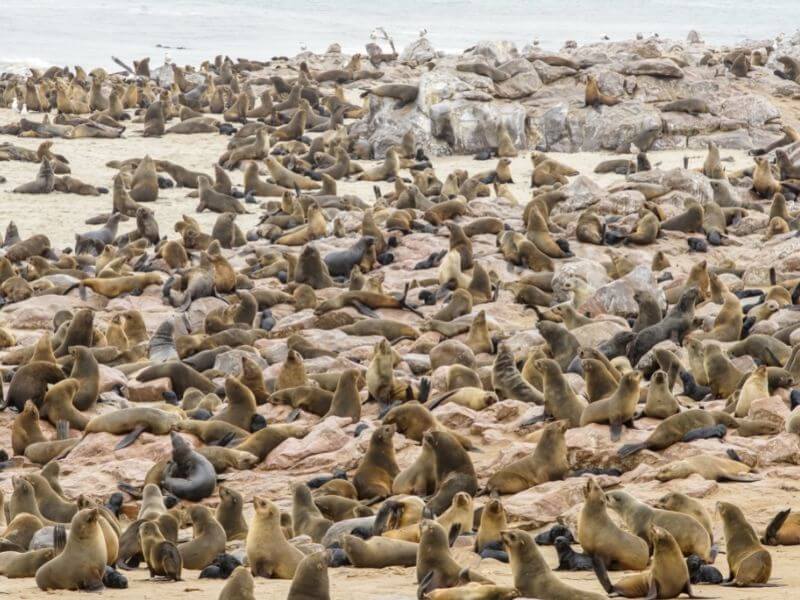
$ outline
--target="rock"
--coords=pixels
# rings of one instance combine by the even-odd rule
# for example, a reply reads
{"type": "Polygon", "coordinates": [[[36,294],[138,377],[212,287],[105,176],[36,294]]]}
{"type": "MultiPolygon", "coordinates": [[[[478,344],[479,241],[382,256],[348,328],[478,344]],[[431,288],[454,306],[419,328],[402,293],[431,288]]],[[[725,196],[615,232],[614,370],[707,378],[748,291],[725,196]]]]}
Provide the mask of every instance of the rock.
{"type": "Polygon", "coordinates": [[[611,194],[607,197],[607,201],[612,207],[611,211],[597,211],[603,214],[608,214],[627,215],[635,213],[642,207],[646,199],[642,193],[636,190],[623,190],[611,194]]]}
{"type": "Polygon", "coordinates": [[[213,310],[218,309],[224,309],[228,307],[227,302],[212,296],[197,299],[193,301],[185,313],[190,326],[189,333],[204,332],[204,323],[206,315],[213,310]]]}
{"type": "Polygon", "coordinates": [[[569,182],[562,190],[567,195],[566,199],[555,206],[552,212],[553,216],[566,213],[571,213],[580,211],[596,203],[607,196],[607,192],[597,184],[594,180],[587,176],[583,175],[578,175],[569,182]]]}
{"type": "Polygon", "coordinates": [[[658,288],[653,274],[648,265],[637,265],[632,271],[623,277],[606,285],[599,287],[591,299],[580,308],[594,315],[606,313],[624,317],[638,313],[638,305],[634,298],[634,292],[639,291],[650,291],[656,299],[663,297],[663,292],[658,288]]]}
{"type": "Polygon", "coordinates": [[[696,200],[702,204],[713,199],[715,195],[707,177],[698,172],[678,168],[665,172],[661,183],[671,189],[688,193],[696,200]]]}
{"type": "Polygon", "coordinates": [[[620,323],[610,320],[598,320],[596,321],[576,328],[570,331],[577,339],[581,347],[595,347],[611,338],[616,334],[629,328],[623,327],[620,323]]]}
{"type": "Polygon", "coordinates": [[[537,148],[546,151],[576,152],[581,151],[600,151],[629,152],[632,143],[646,150],[661,130],[662,125],[659,111],[655,107],[636,101],[630,101],[613,106],[578,108],[569,109],[564,105],[558,105],[542,114],[536,123],[543,137],[537,148]]]}
{"type": "Polygon", "coordinates": [[[146,382],[142,382],[135,379],[128,380],[127,391],[127,396],[130,402],[138,403],[141,402],[163,402],[163,392],[172,391],[172,383],[170,378],[159,378],[146,382]]]}
{"type": "Polygon", "coordinates": [[[126,386],[128,381],[127,377],[123,373],[116,369],[100,363],[99,368],[99,389],[100,393],[106,392],[111,390],[117,386],[126,386]]]}
{"type": "Polygon", "coordinates": [[[767,99],[764,96],[752,94],[733,95],[723,101],[721,107],[721,115],[734,120],[746,122],[749,126],[754,127],[762,126],[767,122],[780,118],[781,114],[779,110],[767,99]]]}
{"type": "Polygon", "coordinates": [[[491,64],[498,65],[507,62],[518,57],[518,52],[514,43],[510,41],[480,41],[473,47],[464,52],[464,56],[481,56],[486,58],[491,64]]]}
{"type": "Polygon", "coordinates": [[[495,94],[502,98],[513,99],[517,99],[525,97],[542,88],[542,82],[537,72],[533,67],[530,62],[523,58],[519,58],[508,62],[498,68],[512,76],[504,81],[495,83],[495,94]]]}
{"type": "MultiPolygon", "coordinates": [[[[555,521],[570,510],[583,502],[583,491],[586,481],[584,477],[572,477],[563,481],[547,482],[525,491],[503,498],[503,505],[507,512],[510,521],[523,519],[529,522],[529,526],[538,527],[555,521]]],[[[601,486],[607,487],[618,479],[602,475],[597,478],[601,486]]]]}
{"type": "Polygon", "coordinates": [[[621,72],[627,75],[648,75],[656,77],[671,78],[679,79],[684,77],[684,73],[676,63],[669,59],[661,59],[654,58],[630,62],[623,66],[621,72]]]}
{"type": "Polygon", "coordinates": [[[502,120],[517,148],[527,148],[526,113],[520,104],[480,103],[461,99],[441,102],[431,107],[431,133],[437,138],[447,142],[455,153],[470,154],[497,145],[497,129],[502,120]]]}
{"type": "Polygon", "coordinates": [[[562,78],[571,76],[576,74],[577,70],[564,66],[552,66],[540,60],[535,60],[532,64],[542,82],[548,85],[557,81],[562,78]]]}
{"type": "Polygon", "coordinates": [[[554,291],[562,291],[566,282],[576,277],[584,281],[591,287],[597,289],[607,284],[611,281],[606,272],[597,262],[585,259],[576,259],[562,265],[554,275],[552,281],[552,287],[554,291]]]}
{"type": "Polygon", "coordinates": [[[242,358],[246,357],[258,364],[261,369],[266,369],[269,365],[266,360],[257,353],[240,348],[236,348],[227,352],[222,353],[216,356],[215,362],[213,368],[214,370],[218,370],[233,376],[239,375],[241,372],[242,358]]]}
{"type": "Polygon", "coordinates": [[[4,307],[3,312],[9,326],[16,329],[52,329],[53,315],[60,310],[68,310],[75,311],[81,308],[89,307],[97,310],[101,310],[107,299],[98,295],[92,295],[87,303],[77,297],[50,294],[48,295],[36,296],[4,307]]]}
{"type": "MultiPolygon", "coordinates": [[[[306,458],[325,453],[339,450],[348,444],[354,442],[353,438],[344,431],[343,427],[350,424],[350,418],[345,418],[330,417],[318,423],[304,438],[290,438],[286,440],[273,450],[265,459],[264,466],[267,470],[293,468],[306,458]]],[[[362,433],[361,437],[370,437],[362,433]]]]}
{"type": "Polygon", "coordinates": [[[404,48],[400,55],[399,59],[401,62],[421,64],[426,62],[436,57],[436,51],[426,37],[421,37],[404,48]]]}
{"type": "Polygon", "coordinates": [[[746,129],[738,129],[734,131],[720,131],[702,135],[699,135],[689,138],[687,146],[691,149],[697,149],[706,150],[709,142],[713,142],[720,148],[748,150],[754,147],[754,143],[752,137],[746,129]]]}
{"type": "Polygon", "coordinates": [[[791,411],[784,401],[779,396],[771,396],[769,397],[757,399],[752,401],[748,415],[751,419],[768,421],[777,425],[784,430],[786,422],[789,418],[791,411]]]}

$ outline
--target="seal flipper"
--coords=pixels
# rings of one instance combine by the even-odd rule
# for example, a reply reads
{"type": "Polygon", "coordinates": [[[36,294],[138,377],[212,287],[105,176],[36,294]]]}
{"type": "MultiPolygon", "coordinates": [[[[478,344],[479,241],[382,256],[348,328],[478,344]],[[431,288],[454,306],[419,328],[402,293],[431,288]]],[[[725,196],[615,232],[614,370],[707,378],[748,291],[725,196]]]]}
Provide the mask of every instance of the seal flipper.
{"type": "Polygon", "coordinates": [[[451,548],[455,542],[460,535],[461,527],[460,523],[454,523],[450,528],[448,534],[448,544],[451,548]]]}
{"type": "Polygon", "coordinates": [[[621,438],[623,425],[621,422],[609,422],[610,430],[610,437],[611,441],[616,442],[621,438]]]}
{"type": "Polygon", "coordinates": [[[142,495],[143,487],[137,487],[127,483],[120,482],[116,485],[118,489],[126,493],[135,499],[141,499],[142,495]]]}
{"type": "Polygon", "coordinates": [[[287,416],[284,421],[286,423],[290,423],[296,421],[299,417],[302,411],[298,408],[294,408],[287,416]]]}
{"type": "Polygon", "coordinates": [[[141,434],[147,430],[147,425],[137,425],[134,429],[122,438],[119,443],[115,446],[115,450],[119,450],[127,447],[133,444],[138,438],[141,434]]]}
{"type": "Polygon", "coordinates": [[[777,545],[776,535],[788,517],[791,511],[791,508],[778,512],[776,516],[772,519],[766,528],[764,535],[761,542],[768,545],[777,545]]]}
{"type": "Polygon", "coordinates": [[[600,584],[608,595],[614,592],[614,588],[609,578],[606,565],[604,560],[598,556],[592,555],[591,557],[595,574],[600,584]]]}
{"type": "Polygon", "coordinates": [[[646,448],[648,444],[644,443],[634,443],[623,445],[618,451],[618,455],[622,458],[632,455],[646,448]]]}
{"type": "Polygon", "coordinates": [[[704,439],[708,439],[716,437],[723,438],[727,432],[727,428],[723,425],[719,424],[714,426],[695,429],[688,432],[683,436],[682,441],[687,443],[695,440],[704,439]]]}
{"type": "Polygon", "coordinates": [[[58,420],[56,426],[57,440],[65,440],[69,438],[69,434],[70,428],[69,421],[63,420],[58,420]]]}
{"type": "Polygon", "coordinates": [[[53,537],[54,545],[54,550],[56,554],[60,554],[63,550],[66,544],[67,538],[66,529],[63,524],[59,524],[54,527],[53,537]]]}
{"type": "Polygon", "coordinates": [[[380,315],[374,311],[374,310],[357,300],[352,300],[352,304],[355,309],[360,313],[368,317],[376,319],[380,319],[380,315]]]}

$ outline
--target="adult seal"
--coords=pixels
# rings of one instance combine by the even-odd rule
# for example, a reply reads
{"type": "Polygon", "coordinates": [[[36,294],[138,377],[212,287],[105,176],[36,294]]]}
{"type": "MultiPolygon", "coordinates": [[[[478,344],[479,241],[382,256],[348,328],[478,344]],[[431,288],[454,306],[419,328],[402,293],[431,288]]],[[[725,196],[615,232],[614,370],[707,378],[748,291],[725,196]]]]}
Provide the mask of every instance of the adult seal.
{"type": "Polygon", "coordinates": [[[171,432],[170,435],[173,449],[172,454],[172,459],[166,468],[162,484],[164,490],[182,499],[197,502],[213,494],[216,484],[216,473],[210,461],[192,449],[190,445],[177,432],[171,432]]]}

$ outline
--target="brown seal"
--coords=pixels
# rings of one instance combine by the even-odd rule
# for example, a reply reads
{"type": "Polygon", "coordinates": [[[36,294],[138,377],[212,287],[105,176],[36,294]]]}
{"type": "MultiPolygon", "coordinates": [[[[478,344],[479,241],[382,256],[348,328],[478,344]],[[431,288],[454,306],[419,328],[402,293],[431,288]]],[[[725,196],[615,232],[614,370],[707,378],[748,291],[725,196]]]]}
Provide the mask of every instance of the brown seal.
{"type": "Polygon", "coordinates": [[[646,568],[649,557],[648,545],[644,540],[621,529],[612,521],[607,512],[607,503],[606,496],[594,478],[589,478],[584,488],[584,505],[580,514],[578,524],[578,540],[585,552],[603,563],[607,568],[627,570],[642,570],[646,568]]]}
{"type": "Polygon", "coordinates": [[[641,502],[626,492],[619,490],[614,490],[606,494],[607,505],[617,512],[629,530],[646,541],[650,546],[654,546],[655,541],[651,537],[651,526],[655,525],[668,531],[678,544],[681,552],[686,556],[696,554],[705,562],[711,562],[711,540],[707,532],[695,518],[682,513],[653,508],[641,502]]]}
{"type": "Polygon", "coordinates": [[[319,551],[306,556],[298,565],[287,596],[286,600],[330,600],[328,569],[329,553],[325,551],[319,551]]]}
{"type": "Polygon", "coordinates": [[[11,427],[11,441],[12,449],[15,455],[23,455],[28,446],[39,442],[46,442],[46,438],[39,425],[39,412],[35,404],[31,401],[27,401],[22,411],[15,417],[11,427]]]}
{"type": "Polygon", "coordinates": [[[678,512],[691,516],[697,520],[706,530],[709,535],[709,539],[713,540],[713,529],[710,515],[699,501],[682,493],[676,492],[671,492],[658,499],[654,506],[659,509],[678,512]]]}
{"type": "Polygon", "coordinates": [[[509,556],[509,560],[514,580],[514,587],[524,596],[534,598],[546,598],[554,600],[601,600],[605,597],[598,594],[577,589],[564,583],[552,572],[533,539],[528,533],[520,530],[506,530],[501,533],[502,540],[509,556]]]}
{"type": "Polygon", "coordinates": [[[620,99],[616,97],[602,93],[599,88],[597,80],[594,76],[590,75],[587,78],[585,93],[585,105],[588,106],[597,107],[602,105],[609,106],[613,106],[620,103],[620,99]]]}
{"type": "Polygon", "coordinates": [[[394,453],[393,438],[397,428],[393,425],[382,425],[375,430],[371,436],[368,448],[353,477],[353,482],[358,492],[359,499],[384,498],[389,497],[392,493],[392,483],[395,477],[399,472],[394,453]]]}
{"type": "Polygon", "coordinates": [[[254,580],[249,570],[243,566],[238,566],[233,572],[221,590],[218,600],[255,600],[254,589],[254,580]]]}
{"type": "Polygon", "coordinates": [[[157,523],[153,521],[144,521],[139,527],[138,531],[142,553],[147,564],[151,578],[158,577],[176,581],[180,581],[183,564],[181,555],[176,545],[164,537],[157,523]]]}
{"type": "Polygon", "coordinates": [[[303,558],[303,554],[295,547],[287,541],[281,528],[281,517],[279,508],[273,503],[265,498],[255,497],[254,501],[255,515],[251,523],[246,540],[246,550],[251,572],[256,576],[283,579],[292,579],[298,566],[303,558]]]}
{"type": "Polygon", "coordinates": [[[193,570],[201,570],[213,561],[217,555],[225,551],[226,533],[222,526],[218,523],[209,509],[201,505],[194,505],[188,510],[193,529],[193,537],[191,541],[179,544],[178,548],[184,567],[193,570]]]}
{"type": "Polygon", "coordinates": [[[458,439],[449,432],[432,430],[426,432],[423,437],[423,445],[427,445],[433,450],[435,467],[436,487],[435,494],[428,499],[427,508],[435,515],[439,515],[451,505],[453,497],[459,492],[464,492],[474,496],[478,486],[474,467],[469,456],[458,439]]]}
{"type": "Polygon", "coordinates": [[[328,519],[324,517],[313,501],[310,490],[304,483],[298,483],[293,486],[292,521],[294,536],[307,535],[315,542],[319,543],[333,523],[328,519]]]}
{"type": "Polygon", "coordinates": [[[758,586],[767,584],[771,575],[772,567],[772,559],[770,553],[760,543],[754,529],[747,521],[741,509],[734,504],[719,501],[717,505],[717,509],[723,521],[726,544],[726,554],[730,572],[728,580],[729,584],[741,587],[758,586]]]}
{"type": "Polygon", "coordinates": [[[629,598],[648,597],[653,596],[657,598],[676,598],[682,593],[686,593],[690,598],[694,597],[691,587],[688,568],[677,542],[667,530],[651,524],[649,534],[654,546],[653,560],[650,569],[642,573],[624,577],[612,585],[603,562],[595,562],[595,571],[600,582],[608,594],[614,594],[629,598]]]}
{"type": "Polygon", "coordinates": [[[66,544],[59,555],[41,567],[36,573],[36,585],[43,590],[83,590],[92,591],[102,589],[107,557],[106,543],[100,523],[100,511],[96,508],[80,510],[72,519],[66,544]]]}
{"type": "Polygon", "coordinates": [[[379,536],[374,536],[367,540],[351,535],[345,535],[342,539],[342,547],[351,563],[358,568],[381,568],[392,566],[410,567],[416,565],[417,559],[418,544],[411,542],[379,536]]]}
{"type": "Polygon", "coordinates": [[[447,588],[471,581],[490,584],[491,581],[470,569],[463,569],[452,556],[449,549],[448,534],[440,524],[434,521],[424,520],[419,523],[420,539],[417,555],[416,568],[416,575],[419,586],[419,592],[424,593],[440,588],[447,588]]]}
{"type": "Polygon", "coordinates": [[[506,512],[501,502],[498,498],[491,498],[484,506],[481,512],[479,527],[475,540],[474,551],[480,553],[487,545],[494,545],[502,542],[502,533],[507,527],[507,521],[506,512]]]}
{"type": "Polygon", "coordinates": [[[102,432],[118,435],[129,434],[120,441],[117,448],[123,448],[133,443],[141,433],[146,431],[155,435],[167,435],[181,418],[178,414],[148,407],[136,407],[132,408],[122,409],[94,417],[87,423],[84,430],[84,434],[102,432]]]}
{"type": "Polygon", "coordinates": [[[597,401],[587,405],[582,414],[580,424],[582,426],[592,423],[609,423],[612,441],[617,441],[621,436],[623,425],[632,421],[640,394],[639,385],[642,375],[637,371],[632,371],[623,375],[617,389],[612,396],[597,401]]]}
{"type": "Polygon", "coordinates": [[[24,552],[8,551],[0,552],[0,574],[10,579],[17,578],[31,578],[35,577],[36,572],[41,566],[55,557],[55,550],[52,548],[42,548],[24,552]]]}
{"type": "Polygon", "coordinates": [[[511,494],[523,491],[541,483],[563,479],[570,469],[568,460],[564,433],[568,426],[567,421],[562,420],[548,424],[544,429],[542,435],[532,454],[516,461],[494,473],[488,480],[486,488],[490,493],[511,494]]]}
{"type": "Polygon", "coordinates": [[[225,531],[228,542],[229,541],[241,539],[245,539],[247,535],[248,529],[247,523],[243,516],[243,499],[240,493],[227,486],[221,485],[218,488],[220,499],[220,503],[217,508],[215,517],[225,531]]]}

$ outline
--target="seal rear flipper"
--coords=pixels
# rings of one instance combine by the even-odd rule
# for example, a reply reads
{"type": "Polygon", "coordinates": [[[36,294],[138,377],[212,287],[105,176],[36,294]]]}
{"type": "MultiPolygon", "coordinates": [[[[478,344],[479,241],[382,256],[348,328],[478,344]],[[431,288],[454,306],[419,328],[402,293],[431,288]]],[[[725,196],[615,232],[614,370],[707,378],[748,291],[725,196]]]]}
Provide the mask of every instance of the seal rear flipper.
{"type": "Polygon", "coordinates": [[[65,440],[69,438],[70,425],[69,421],[63,420],[59,420],[56,424],[56,434],[57,440],[65,440]]]}
{"type": "Polygon", "coordinates": [[[227,432],[223,437],[218,440],[209,443],[206,445],[213,446],[225,447],[233,441],[236,436],[234,432],[227,432]]]}
{"type": "Polygon", "coordinates": [[[704,439],[708,439],[716,437],[720,438],[724,437],[727,432],[727,428],[723,425],[715,425],[713,426],[695,429],[688,432],[683,436],[682,441],[687,443],[695,440],[704,439]]]}
{"type": "Polygon", "coordinates": [[[716,479],[719,481],[726,481],[735,482],[750,483],[760,481],[761,477],[755,474],[747,473],[742,474],[723,474],[716,479]]]}
{"type": "Polygon", "coordinates": [[[600,557],[596,555],[591,556],[595,574],[600,584],[608,595],[614,592],[614,588],[609,578],[605,561],[600,557]]]}
{"type": "Polygon", "coordinates": [[[417,395],[417,399],[422,405],[427,401],[430,393],[431,387],[431,383],[429,377],[422,377],[419,386],[417,395]]]}
{"type": "Polygon", "coordinates": [[[732,460],[739,462],[743,462],[741,458],[738,454],[735,449],[731,448],[730,448],[726,450],[726,455],[732,460]]]}
{"type": "Polygon", "coordinates": [[[53,537],[54,543],[54,550],[56,554],[60,554],[63,550],[66,544],[67,538],[66,529],[63,524],[59,524],[54,527],[53,537]]]}
{"type": "Polygon", "coordinates": [[[548,418],[546,411],[538,415],[531,417],[520,423],[520,427],[525,427],[529,426],[548,420],[549,416],[548,418]]]}
{"type": "Polygon", "coordinates": [[[646,448],[648,444],[644,443],[635,443],[623,445],[618,451],[618,455],[622,458],[632,455],[646,448]]]}
{"type": "Polygon", "coordinates": [[[440,405],[444,401],[459,391],[457,390],[453,390],[451,391],[445,392],[434,398],[430,399],[431,400],[424,405],[429,410],[433,410],[440,405]]]}
{"type": "Polygon", "coordinates": [[[791,511],[791,508],[778,512],[776,516],[772,519],[766,528],[764,535],[761,542],[768,545],[777,545],[776,535],[785,522],[791,511]]]}
{"type": "Polygon", "coordinates": [[[147,430],[147,426],[143,425],[137,425],[136,427],[121,439],[115,447],[115,450],[123,449],[133,444],[138,438],[141,434],[147,430]]]}
{"type": "Polygon", "coordinates": [[[143,487],[138,487],[124,482],[120,482],[116,485],[118,489],[126,493],[135,499],[141,499],[142,495],[143,487]]]}

